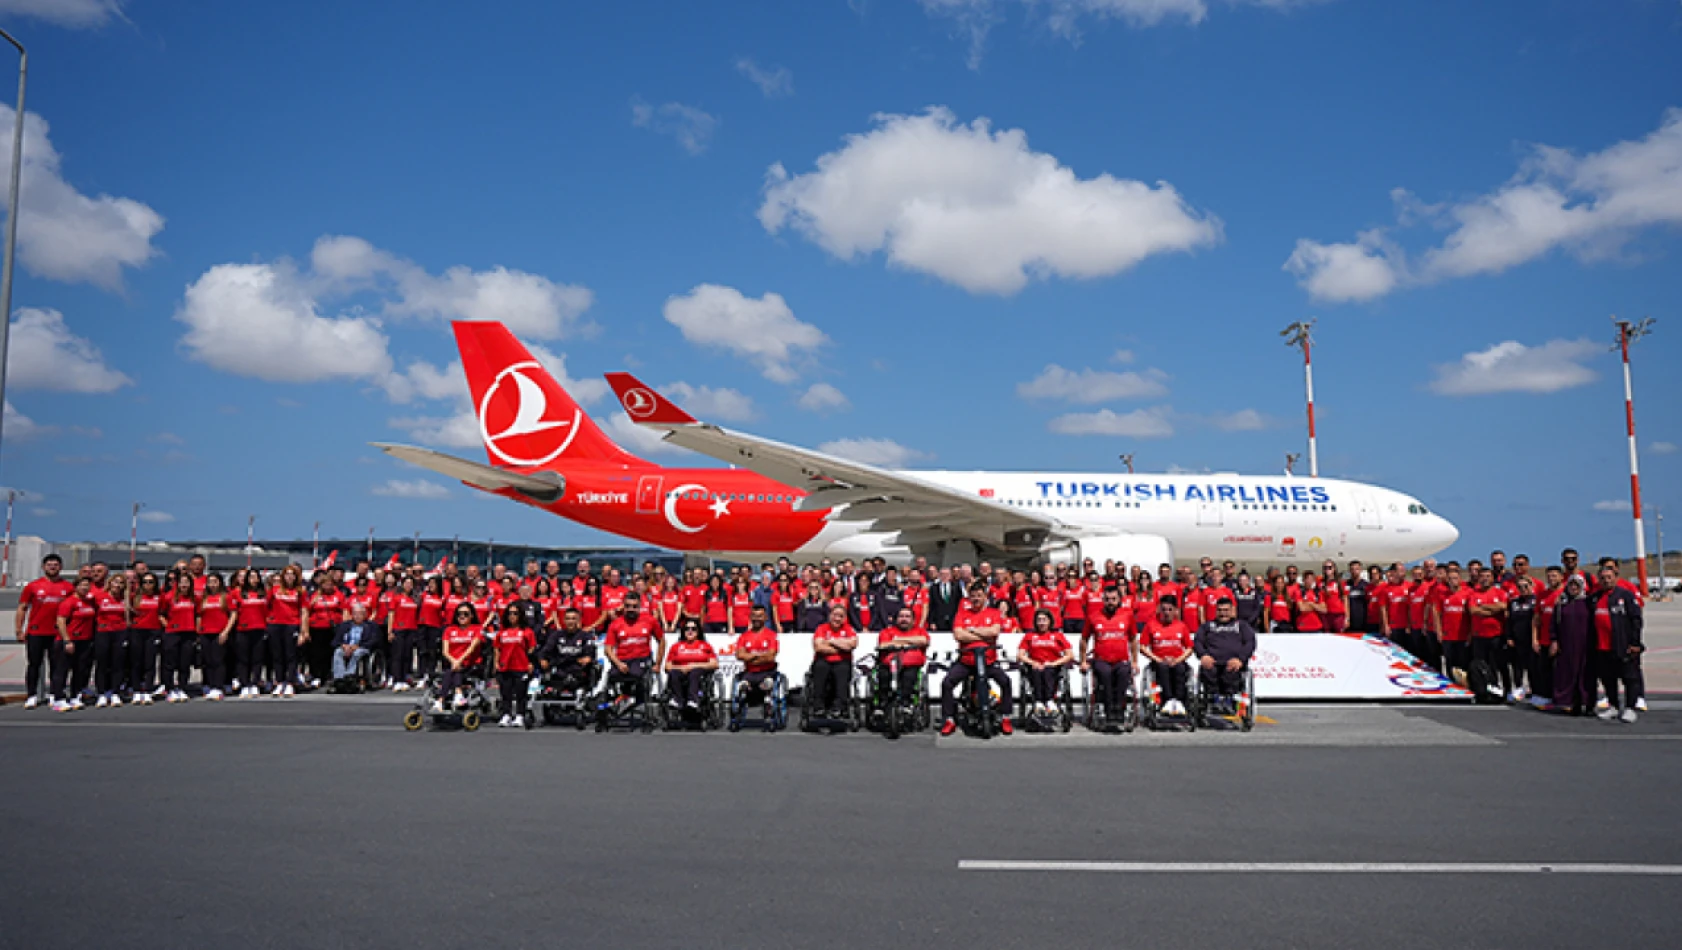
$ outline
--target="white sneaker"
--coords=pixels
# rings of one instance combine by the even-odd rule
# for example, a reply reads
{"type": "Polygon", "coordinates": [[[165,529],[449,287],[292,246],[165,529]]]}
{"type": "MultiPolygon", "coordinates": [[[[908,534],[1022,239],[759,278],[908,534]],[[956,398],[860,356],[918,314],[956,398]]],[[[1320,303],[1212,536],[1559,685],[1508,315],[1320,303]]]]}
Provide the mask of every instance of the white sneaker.
{"type": "Polygon", "coordinates": [[[107,695],[100,695],[95,704],[95,707],[100,709],[107,708],[109,704],[107,695]]]}
{"type": "Polygon", "coordinates": [[[207,700],[212,701],[223,701],[224,696],[221,690],[217,689],[211,689],[206,696],[207,700]]]}
{"type": "Polygon", "coordinates": [[[319,689],[322,684],[320,678],[312,678],[309,682],[311,688],[319,689]]]}
{"type": "Polygon", "coordinates": [[[85,708],[85,704],[80,695],[77,695],[70,703],[70,708],[74,711],[79,711],[85,708]]]}
{"type": "Polygon", "coordinates": [[[24,707],[27,710],[31,710],[36,708],[40,705],[40,701],[37,696],[31,695],[25,700],[24,707]]]}
{"type": "Polygon", "coordinates": [[[1609,701],[1603,697],[1597,701],[1595,708],[1597,712],[1602,712],[1610,709],[1609,701]]]}
{"type": "Polygon", "coordinates": [[[288,683],[283,689],[282,697],[288,699],[295,697],[295,688],[288,683]]]}
{"type": "Polygon", "coordinates": [[[1513,700],[1517,702],[1523,702],[1529,699],[1531,691],[1525,687],[1521,686],[1516,688],[1513,694],[1513,700]]]}
{"type": "Polygon", "coordinates": [[[243,695],[243,687],[240,681],[236,678],[230,681],[230,692],[238,692],[243,695]]]}
{"type": "Polygon", "coordinates": [[[1597,708],[1596,714],[1599,719],[1609,721],[1618,717],[1618,711],[1608,706],[1604,705],[1597,708]]]}
{"type": "Polygon", "coordinates": [[[1646,712],[1648,708],[1644,697],[1637,699],[1634,704],[1634,709],[1642,712],[1646,712]]]}
{"type": "Polygon", "coordinates": [[[431,705],[431,713],[440,714],[446,710],[443,702],[441,699],[435,699],[431,705]]]}
{"type": "Polygon", "coordinates": [[[68,703],[58,700],[54,700],[51,704],[52,711],[63,713],[70,711],[70,707],[68,703]]]}
{"type": "Polygon", "coordinates": [[[462,694],[456,694],[453,699],[453,704],[457,709],[465,707],[468,703],[467,697],[462,694]]]}
{"type": "Polygon", "coordinates": [[[500,719],[498,724],[499,728],[507,728],[511,726],[513,722],[512,717],[504,714],[500,719]]]}
{"type": "Polygon", "coordinates": [[[153,697],[148,693],[137,693],[134,698],[133,702],[142,705],[153,705],[153,697]]]}
{"type": "Polygon", "coordinates": [[[1636,709],[1632,707],[1624,710],[1619,717],[1620,721],[1627,724],[1632,724],[1636,722],[1638,718],[1638,714],[1636,709]]]}
{"type": "Polygon", "coordinates": [[[160,685],[149,694],[154,698],[162,698],[166,696],[168,691],[164,686],[160,685]]]}

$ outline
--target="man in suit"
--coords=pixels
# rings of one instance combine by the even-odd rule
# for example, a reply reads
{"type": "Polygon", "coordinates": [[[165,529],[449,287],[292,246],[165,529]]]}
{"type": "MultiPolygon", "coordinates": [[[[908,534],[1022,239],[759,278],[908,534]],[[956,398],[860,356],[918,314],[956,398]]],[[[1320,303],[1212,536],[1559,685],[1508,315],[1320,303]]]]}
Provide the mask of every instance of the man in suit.
{"type": "Polygon", "coordinates": [[[334,634],[332,660],[332,678],[339,680],[356,675],[362,661],[378,642],[378,626],[368,620],[368,609],[364,603],[357,602],[353,605],[351,619],[340,622],[334,634]]]}
{"type": "Polygon", "coordinates": [[[943,567],[939,570],[938,579],[929,586],[928,628],[932,630],[950,631],[958,609],[964,598],[964,585],[955,578],[950,568],[943,567]]]}

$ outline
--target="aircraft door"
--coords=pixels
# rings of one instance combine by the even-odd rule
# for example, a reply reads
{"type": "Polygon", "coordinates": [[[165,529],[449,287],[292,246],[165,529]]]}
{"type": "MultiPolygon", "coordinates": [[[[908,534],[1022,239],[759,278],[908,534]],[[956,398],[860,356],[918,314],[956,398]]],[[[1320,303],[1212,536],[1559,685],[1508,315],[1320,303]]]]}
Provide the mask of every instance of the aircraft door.
{"type": "Polygon", "coordinates": [[[640,514],[649,513],[657,513],[661,507],[661,490],[663,477],[658,475],[645,475],[640,477],[637,488],[636,507],[636,512],[640,514]]]}
{"type": "Polygon", "coordinates": [[[1382,523],[1379,508],[1376,500],[1371,494],[1363,492],[1356,492],[1355,497],[1357,508],[1357,529],[1381,529],[1382,523]]]}
{"type": "Polygon", "coordinates": [[[1218,503],[1212,502],[1199,502],[1197,509],[1197,526],[1221,526],[1223,522],[1222,506],[1218,503]]]}

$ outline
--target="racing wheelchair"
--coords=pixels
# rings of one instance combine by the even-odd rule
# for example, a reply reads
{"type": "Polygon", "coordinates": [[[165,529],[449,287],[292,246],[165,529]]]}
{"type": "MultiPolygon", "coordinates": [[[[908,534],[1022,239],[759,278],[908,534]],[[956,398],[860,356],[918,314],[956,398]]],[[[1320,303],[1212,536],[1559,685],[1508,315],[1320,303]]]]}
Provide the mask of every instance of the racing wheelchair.
{"type": "Polygon", "coordinates": [[[605,660],[598,659],[587,666],[574,664],[570,669],[557,665],[532,676],[529,681],[528,708],[531,715],[546,726],[560,726],[570,723],[576,730],[582,731],[596,719],[595,693],[602,683],[605,660]]]}
{"type": "Polygon", "coordinates": [[[928,679],[926,667],[918,667],[910,701],[905,703],[899,701],[900,660],[903,649],[878,649],[878,655],[863,659],[855,666],[866,684],[863,711],[863,726],[869,730],[882,733],[889,739],[895,739],[904,734],[928,729],[931,719],[928,697],[928,679]]]}
{"type": "Polygon", "coordinates": [[[673,685],[674,675],[665,674],[665,689],[657,706],[661,730],[666,731],[689,730],[710,731],[723,728],[727,720],[727,705],[723,698],[722,671],[713,671],[702,676],[701,698],[694,708],[681,707],[675,703],[673,685]]]}
{"type": "Polygon", "coordinates": [[[834,699],[835,710],[819,708],[817,682],[809,668],[804,678],[801,690],[801,708],[798,726],[802,731],[829,735],[844,732],[857,732],[862,726],[865,701],[860,692],[860,680],[854,667],[848,663],[849,677],[846,696],[834,699]]]}
{"type": "Polygon", "coordinates": [[[1255,722],[1256,710],[1253,673],[1248,663],[1241,670],[1242,679],[1240,692],[1229,694],[1216,687],[1211,689],[1204,684],[1200,668],[1194,665],[1192,672],[1192,694],[1188,706],[1198,727],[1207,729],[1215,718],[1220,718],[1235,722],[1241,731],[1248,732],[1252,730],[1255,722]]]}
{"type": "Polygon", "coordinates": [[[606,670],[605,684],[594,694],[595,706],[595,732],[605,733],[619,727],[651,734],[661,724],[660,698],[662,694],[660,675],[651,662],[643,676],[633,678],[616,675],[609,666],[606,670]]]}
{"type": "Polygon", "coordinates": [[[1108,698],[1094,673],[1089,669],[1083,673],[1085,695],[1084,724],[1087,729],[1096,732],[1110,732],[1133,733],[1140,722],[1140,698],[1142,694],[1139,672],[1135,670],[1130,682],[1128,695],[1124,696],[1118,704],[1119,709],[1112,715],[1108,698]]]}
{"type": "MultiPolygon", "coordinates": [[[[1010,710],[1004,707],[1003,694],[988,674],[993,670],[1009,670],[1009,665],[1002,662],[988,663],[986,655],[989,648],[981,644],[962,648],[961,653],[971,653],[974,659],[974,673],[960,685],[956,694],[956,724],[966,735],[987,739],[1001,733],[1004,719],[1009,716],[1010,710]]],[[[953,658],[934,667],[944,676],[959,665],[959,659],[953,658]]]]}
{"type": "Polygon", "coordinates": [[[758,691],[760,702],[756,704],[744,671],[738,661],[724,659],[721,663],[720,673],[729,677],[728,705],[729,713],[727,728],[731,732],[736,732],[753,722],[757,722],[763,732],[776,732],[786,728],[789,690],[787,677],[779,671],[772,672],[769,689],[758,691]],[[751,718],[750,713],[757,704],[761,712],[757,719],[751,718]]]}
{"type": "Polygon", "coordinates": [[[486,715],[490,715],[495,706],[487,691],[488,686],[485,662],[481,661],[466,668],[459,699],[444,694],[442,690],[443,672],[435,672],[427,681],[417,697],[415,707],[404,714],[403,725],[407,731],[417,731],[429,722],[434,729],[459,729],[469,732],[477,731],[486,715]]]}

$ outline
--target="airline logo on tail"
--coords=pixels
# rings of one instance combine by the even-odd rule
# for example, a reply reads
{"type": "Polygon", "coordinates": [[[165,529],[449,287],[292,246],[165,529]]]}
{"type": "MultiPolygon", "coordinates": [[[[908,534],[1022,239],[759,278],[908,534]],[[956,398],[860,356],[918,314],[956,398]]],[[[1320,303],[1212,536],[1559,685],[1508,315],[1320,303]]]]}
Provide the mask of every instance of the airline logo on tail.
{"type": "Polygon", "coordinates": [[[508,464],[520,466],[536,466],[546,464],[564,453],[577,435],[581,410],[575,408],[572,419],[547,419],[548,399],[542,388],[526,371],[544,371],[537,361],[524,361],[504,368],[485,391],[478,408],[478,421],[483,442],[490,452],[508,464]]]}

